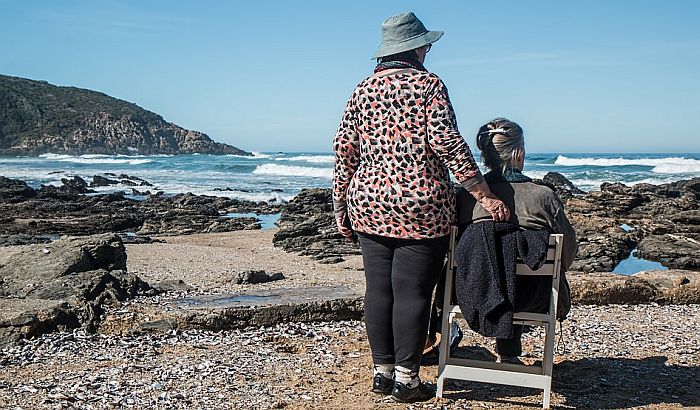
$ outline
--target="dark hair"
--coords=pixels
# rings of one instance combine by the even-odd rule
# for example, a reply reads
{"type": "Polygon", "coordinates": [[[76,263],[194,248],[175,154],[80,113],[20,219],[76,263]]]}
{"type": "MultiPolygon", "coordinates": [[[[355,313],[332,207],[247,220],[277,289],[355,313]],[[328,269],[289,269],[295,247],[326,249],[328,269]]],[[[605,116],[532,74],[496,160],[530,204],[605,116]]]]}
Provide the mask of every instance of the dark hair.
{"type": "Polygon", "coordinates": [[[416,52],[416,48],[411,50],[409,50],[399,53],[390,55],[377,58],[377,63],[381,63],[393,61],[406,61],[411,62],[418,63],[418,56],[416,52]]]}
{"type": "Polygon", "coordinates": [[[524,140],[522,128],[516,123],[505,118],[499,117],[482,126],[479,130],[476,138],[477,146],[481,151],[482,160],[489,169],[503,171],[506,167],[514,162],[518,150],[524,149],[524,140]]]}

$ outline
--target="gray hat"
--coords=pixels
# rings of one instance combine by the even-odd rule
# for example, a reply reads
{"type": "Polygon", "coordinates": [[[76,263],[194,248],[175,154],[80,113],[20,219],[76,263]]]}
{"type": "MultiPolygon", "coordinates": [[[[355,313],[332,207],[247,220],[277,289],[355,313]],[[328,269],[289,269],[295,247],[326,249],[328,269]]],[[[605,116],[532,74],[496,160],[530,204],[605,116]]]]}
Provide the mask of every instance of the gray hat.
{"type": "Polygon", "coordinates": [[[391,16],[383,22],[381,27],[382,31],[382,41],[379,48],[372,58],[378,58],[399,53],[418,48],[437,41],[445,34],[441,31],[428,31],[420,20],[416,17],[414,13],[410,12],[391,16]]]}

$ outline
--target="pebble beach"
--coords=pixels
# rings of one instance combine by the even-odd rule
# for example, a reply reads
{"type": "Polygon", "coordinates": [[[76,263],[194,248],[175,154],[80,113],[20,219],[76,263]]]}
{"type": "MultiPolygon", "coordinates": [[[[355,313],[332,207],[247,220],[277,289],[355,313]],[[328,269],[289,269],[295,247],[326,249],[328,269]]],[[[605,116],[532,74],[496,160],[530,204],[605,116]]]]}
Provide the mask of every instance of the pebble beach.
{"type": "MultiPolygon", "coordinates": [[[[118,325],[136,314],[161,305],[163,296],[143,296],[107,309],[98,334],[77,330],[48,334],[0,352],[0,408],[17,409],[188,408],[383,408],[392,409],[415,408],[535,408],[541,406],[541,392],[536,390],[456,381],[448,383],[445,398],[412,405],[402,405],[370,392],[371,358],[362,321],[294,323],[226,331],[178,330],[156,333],[128,332],[118,325]]],[[[675,408],[700,406],[700,335],[700,305],[634,305],[576,306],[564,324],[555,359],[552,405],[563,408],[675,408]]],[[[262,288],[344,284],[361,292],[364,286],[359,256],[348,256],[344,262],[330,266],[274,248],[270,242],[275,229],[170,237],[163,243],[127,245],[128,268],[150,283],[181,278],[190,289],[170,297],[187,296],[262,288]],[[263,269],[284,274],[284,280],[255,285],[232,283],[230,273],[244,269],[263,269]]],[[[457,353],[493,360],[493,342],[471,332],[466,331],[457,353]]],[[[524,338],[525,363],[537,361],[541,334],[533,331],[524,338]]],[[[425,365],[420,373],[424,381],[435,382],[437,365],[425,365]]],[[[4,256],[20,247],[2,248],[4,256]]]]}

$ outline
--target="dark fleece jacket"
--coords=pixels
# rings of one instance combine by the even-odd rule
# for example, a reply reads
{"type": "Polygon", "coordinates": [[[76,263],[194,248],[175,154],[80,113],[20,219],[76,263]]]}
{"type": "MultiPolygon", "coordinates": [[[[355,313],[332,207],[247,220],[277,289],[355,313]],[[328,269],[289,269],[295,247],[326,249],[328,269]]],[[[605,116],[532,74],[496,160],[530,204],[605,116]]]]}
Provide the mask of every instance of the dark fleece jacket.
{"type": "Polygon", "coordinates": [[[457,300],[463,315],[471,329],[487,337],[513,338],[513,314],[516,301],[516,266],[518,257],[533,270],[540,268],[546,260],[549,234],[548,230],[519,230],[518,226],[510,223],[487,221],[468,225],[457,246],[456,255],[457,260],[456,289],[457,300]]]}

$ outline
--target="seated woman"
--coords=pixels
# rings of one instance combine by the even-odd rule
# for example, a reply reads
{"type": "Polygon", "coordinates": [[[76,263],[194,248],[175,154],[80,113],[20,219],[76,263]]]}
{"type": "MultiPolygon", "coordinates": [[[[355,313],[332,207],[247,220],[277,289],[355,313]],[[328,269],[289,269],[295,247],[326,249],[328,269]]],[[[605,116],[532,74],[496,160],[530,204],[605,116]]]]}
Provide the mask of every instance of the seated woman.
{"type": "MultiPolygon", "coordinates": [[[[511,211],[511,222],[524,229],[546,229],[553,233],[560,233],[564,235],[564,241],[561,259],[561,276],[559,301],[557,309],[557,316],[560,320],[566,317],[570,308],[570,293],[568,283],[564,274],[573,261],[577,250],[577,244],[575,232],[564,212],[564,206],[555,192],[547,186],[536,183],[522,173],[524,165],[525,153],[524,141],[522,128],[516,123],[504,118],[496,118],[480,128],[477,138],[477,145],[481,152],[482,161],[490,171],[484,177],[492,192],[504,201],[511,211]]],[[[547,312],[549,305],[550,281],[545,282],[539,277],[518,277],[516,291],[515,311],[538,312],[547,312]]],[[[458,194],[459,225],[493,220],[492,215],[466,193],[458,194]]],[[[514,326],[514,336],[510,339],[496,339],[496,350],[499,362],[508,362],[517,363],[522,350],[521,342],[522,326],[514,326]]]]}

